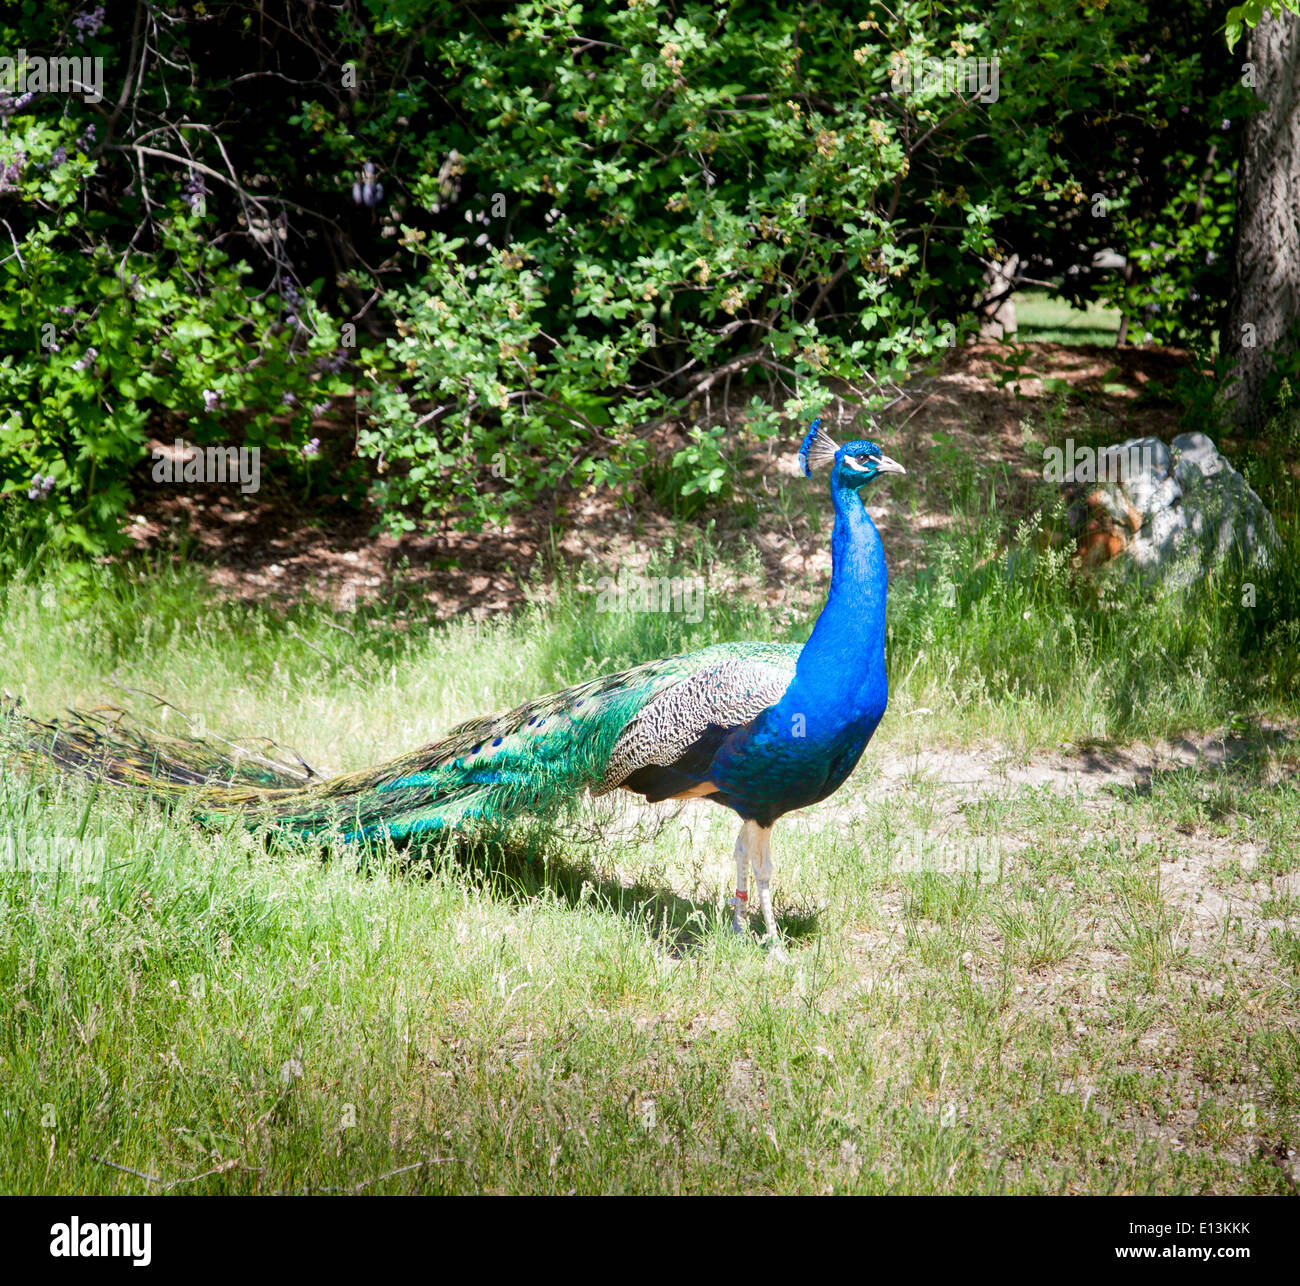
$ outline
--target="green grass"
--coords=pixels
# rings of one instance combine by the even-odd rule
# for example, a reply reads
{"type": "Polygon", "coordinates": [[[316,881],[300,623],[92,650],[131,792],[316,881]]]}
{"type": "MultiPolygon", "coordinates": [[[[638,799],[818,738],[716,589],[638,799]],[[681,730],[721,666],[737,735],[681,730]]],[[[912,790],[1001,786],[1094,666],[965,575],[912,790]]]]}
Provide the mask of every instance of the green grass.
{"type": "MultiPolygon", "coordinates": [[[[32,785],[10,778],[0,815],[34,852],[56,845],[67,869],[1,876],[0,983],[5,988],[1,1162],[8,1191],[139,1191],[181,1181],[185,1191],[296,1192],[371,1186],[383,1191],[700,1192],[1284,1191],[1278,1172],[1255,1157],[1261,1140],[1297,1141],[1296,911],[1270,930],[1283,949],[1262,955],[1259,912],[1239,890],[1239,918],[1195,943],[1178,928],[1186,912],[1154,878],[1140,832],[1158,801],[1142,800],[1105,819],[1055,800],[1047,829],[1035,791],[1007,795],[1001,839],[1031,846],[954,872],[932,832],[913,848],[907,792],[826,829],[793,819],[781,835],[778,898],[794,961],[783,967],[725,930],[727,819],[701,810],[690,827],[589,845],[559,841],[531,861],[488,852],[417,866],[265,851],[241,834],[203,835],[184,823],[64,784],[36,800],[32,785]],[[1095,829],[1101,862],[1080,853],[1079,833],[1095,829]],[[153,1185],[106,1162],[157,1177],[153,1185]]],[[[1272,801],[1293,834],[1300,820],[1300,797],[1293,788],[1272,801]]]]}
{"type": "MultiPolygon", "coordinates": [[[[923,748],[965,747],[1010,764],[1052,750],[1295,718],[1295,660],[1274,649],[1290,627],[1294,571],[1280,571],[1257,614],[1243,613],[1232,581],[1165,601],[1119,586],[1091,599],[1026,527],[1010,574],[982,481],[953,479],[954,529],[935,540],[930,573],[893,586],[890,619],[891,711],[854,778],[836,799],[778,827],[776,905],[793,959],[785,966],[726,930],[734,826],[725,812],[697,803],[668,818],[594,807],[564,832],[514,847],[367,855],[272,848],[241,831],[213,832],[78,782],[0,772],[0,1172],[8,1192],[380,1192],[1286,1192],[1291,1181],[1265,1154],[1300,1144],[1299,801],[1292,744],[1263,740],[1230,768],[1157,771],[1133,787],[1087,793],[993,781],[975,791],[917,769],[881,787],[881,768],[923,748]]],[[[146,715],[161,692],[208,733],[268,735],[331,771],[369,765],[428,740],[458,720],[606,669],[724,637],[767,637],[774,629],[757,593],[711,593],[704,619],[596,612],[592,596],[563,578],[520,615],[486,626],[388,611],[341,617],[307,606],[283,612],[213,601],[189,570],[103,575],[91,596],[65,596],[56,578],[13,580],[0,597],[1,681],[40,713],[116,695],[146,715]]],[[[663,554],[661,572],[708,570],[716,551],[663,554]]],[[[1284,502],[1276,508],[1295,568],[1295,524],[1284,502]]],[[[803,609],[775,628],[781,638],[807,631],[803,609]]],[[[710,575],[762,578],[744,559],[710,575]]]]}
{"type": "Polygon", "coordinates": [[[1114,345],[1120,327],[1120,313],[1116,310],[1093,302],[1084,309],[1077,309],[1043,289],[1019,291],[1014,296],[1018,327],[1016,338],[1019,342],[1050,342],[1068,345],[1114,345]]]}

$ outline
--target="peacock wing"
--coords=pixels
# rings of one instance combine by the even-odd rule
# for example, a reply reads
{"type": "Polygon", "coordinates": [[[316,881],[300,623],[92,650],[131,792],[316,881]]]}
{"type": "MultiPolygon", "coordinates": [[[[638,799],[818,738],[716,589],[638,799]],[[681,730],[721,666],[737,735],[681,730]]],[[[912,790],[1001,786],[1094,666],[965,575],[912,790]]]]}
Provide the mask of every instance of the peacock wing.
{"type": "Polygon", "coordinates": [[[800,648],[780,645],[728,645],[689,674],[656,694],[625,726],[613,746],[602,777],[591,793],[602,794],[621,786],[639,791],[652,800],[668,798],[704,780],[714,753],[728,734],[743,726],[780,700],[793,677],[800,648]]]}

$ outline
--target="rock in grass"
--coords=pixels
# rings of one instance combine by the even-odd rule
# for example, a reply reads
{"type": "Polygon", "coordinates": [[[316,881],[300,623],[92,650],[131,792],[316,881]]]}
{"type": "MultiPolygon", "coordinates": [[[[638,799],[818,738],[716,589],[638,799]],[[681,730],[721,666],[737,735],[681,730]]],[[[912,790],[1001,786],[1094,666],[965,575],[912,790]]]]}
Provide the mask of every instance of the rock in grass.
{"type": "Polygon", "coordinates": [[[1199,580],[1232,556],[1245,566],[1269,569],[1278,547],[1277,527],[1261,499],[1203,433],[1187,433],[1174,438],[1169,447],[1154,437],[1135,438],[1101,451],[1081,453],[1063,482],[1073,501],[1068,515],[1085,566],[1113,564],[1126,575],[1139,577],[1145,584],[1183,588],[1199,580]]]}

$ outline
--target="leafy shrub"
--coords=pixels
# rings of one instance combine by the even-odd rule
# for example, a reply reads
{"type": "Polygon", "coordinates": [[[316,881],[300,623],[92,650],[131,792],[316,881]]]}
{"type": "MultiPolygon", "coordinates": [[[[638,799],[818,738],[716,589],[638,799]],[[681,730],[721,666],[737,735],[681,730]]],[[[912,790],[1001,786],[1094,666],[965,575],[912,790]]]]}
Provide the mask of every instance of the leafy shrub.
{"type": "MultiPolygon", "coordinates": [[[[130,169],[115,175],[121,159],[95,106],[73,96],[9,94],[0,107],[0,195],[11,251],[0,263],[0,497],[10,548],[40,538],[62,552],[92,556],[119,548],[133,480],[164,417],[172,417],[192,444],[228,440],[236,424],[243,441],[291,464],[308,438],[314,402],[341,384],[318,364],[333,357],[341,332],[335,319],[282,274],[270,290],[250,286],[251,264],[224,251],[217,223],[209,216],[204,170],[186,165],[145,180],[130,169]]],[[[0,48],[32,47],[103,56],[111,53],[106,25],[79,46],[74,25],[60,42],[46,16],[0,29],[0,48]]]]}
{"type": "Polygon", "coordinates": [[[671,465],[683,498],[717,495],[726,477],[721,425],[761,439],[821,412],[836,388],[870,409],[893,395],[899,380],[966,334],[990,264],[1016,253],[1063,276],[1063,293],[1113,298],[1147,334],[1209,343],[1230,229],[1229,127],[1245,106],[1222,49],[1204,38],[1220,19],[1213,6],[1194,2],[1170,27],[1130,0],[1093,8],[1007,1],[978,9],[903,3],[890,11],[829,4],[795,12],[761,3],[743,7],[530,3],[449,31],[441,3],[387,5],[391,27],[420,34],[454,114],[411,141],[415,174],[403,241],[418,275],[386,299],[402,334],[389,342],[396,378],[376,390],[361,450],[402,464],[383,483],[392,514],[414,503],[456,508],[477,524],[560,480],[621,484],[647,469],[650,436],[667,423],[687,438],[671,465]],[[923,73],[926,59],[996,58],[1002,90],[993,100],[923,73]],[[1061,271],[1107,246],[1127,253],[1134,268],[1120,284],[1061,271]],[[749,409],[734,421],[733,381],[749,409]],[[902,72],[911,72],[910,93],[893,92],[902,72]],[[1097,188],[1103,189],[1106,218],[1094,217],[1097,188]]]}
{"type": "Polygon", "coordinates": [[[1105,289],[1087,273],[1065,274],[1106,245],[1128,254],[1135,268],[1118,301],[1167,338],[1205,331],[1206,256],[1219,254],[1227,233],[1226,120],[1236,120],[1215,6],[1195,0],[1164,20],[1133,0],[1081,6],[1072,0],[948,7],[907,0],[887,10],[833,2],[796,10],[765,0],[740,5],[534,2],[503,6],[436,0],[347,0],[327,7],[212,0],[187,9],[30,6],[0,23],[3,48],[104,56],[109,83],[99,104],[74,95],[0,95],[0,209],[13,250],[0,264],[0,483],[8,528],[90,554],[114,548],[150,438],[178,419],[192,442],[245,439],[287,472],[299,469],[316,404],[355,387],[362,395],[355,445],[389,524],[408,529],[437,509],[479,526],[561,484],[622,486],[643,477],[660,441],[675,444],[654,485],[672,481],[688,510],[725,491],[727,448],[799,426],[838,395],[878,408],[908,373],[963,339],[992,266],[1012,254],[1061,274],[1071,298],[1105,289]],[[997,94],[954,80],[955,59],[997,59],[997,94]],[[258,56],[231,66],[256,29],[258,56]],[[1092,217],[1096,192],[1105,192],[1110,218],[1092,217]]]}

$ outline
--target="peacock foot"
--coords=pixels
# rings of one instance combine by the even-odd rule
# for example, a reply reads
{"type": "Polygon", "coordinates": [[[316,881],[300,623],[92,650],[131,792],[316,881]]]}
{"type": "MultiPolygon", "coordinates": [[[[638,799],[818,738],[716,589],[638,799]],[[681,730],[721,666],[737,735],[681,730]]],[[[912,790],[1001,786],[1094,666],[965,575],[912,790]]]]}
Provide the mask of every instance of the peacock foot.
{"type": "Polygon", "coordinates": [[[790,957],[779,937],[769,937],[764,940],[767,947],[769,959],[780,964],[790,964],[790,957]]]}

